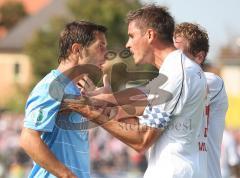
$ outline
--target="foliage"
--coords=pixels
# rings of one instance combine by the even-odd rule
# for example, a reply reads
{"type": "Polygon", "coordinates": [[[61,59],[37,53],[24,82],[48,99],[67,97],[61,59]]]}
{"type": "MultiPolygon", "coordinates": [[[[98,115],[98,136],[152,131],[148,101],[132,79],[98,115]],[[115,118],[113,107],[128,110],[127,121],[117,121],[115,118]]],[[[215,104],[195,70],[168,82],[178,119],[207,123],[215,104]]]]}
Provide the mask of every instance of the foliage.
{"type": "Polygon", "coordinates": [[[32,60],[32,64],[34,73],[37,80],[41,79],[44,76],[52,69],[56,67],[58,63],[57,61],[58,55],[57,48],[58,50],[58,42],[59,34],[63,28],[66,22],[66,19],[59,17],[55,17],[46,27],[38,31],[33,38],[31,42],[27,44],[26,49],[26,53],[29,54],[32,60]]]}
{"type": "Polygon", "coordinates": [[[117,0],[80,0],[82,1],[76,0],[70,0],[69,3],[69,7],[71,11],[77,19],[82,19],[92,21],[99,24],[105,25],[108,29],[108,39],[109,47],[112,48],[116,48],[124,46],[126,42],[127,38],[127,24],[125,23],[125,19],[126,15],[129,11],[137,8],[140,7],[140,3],[138,1],[122,0],[121,1],[117,0]]]}
{"type": "Polygon", "coordinates": [[[15,25],[22,19],[26,16],[27,16],[27,14],[22,3],[21,2],[17,2],[11,1],[6,3],[1,7],[0,8],[0,24],[8,29],[12,28],[15,25]]]}

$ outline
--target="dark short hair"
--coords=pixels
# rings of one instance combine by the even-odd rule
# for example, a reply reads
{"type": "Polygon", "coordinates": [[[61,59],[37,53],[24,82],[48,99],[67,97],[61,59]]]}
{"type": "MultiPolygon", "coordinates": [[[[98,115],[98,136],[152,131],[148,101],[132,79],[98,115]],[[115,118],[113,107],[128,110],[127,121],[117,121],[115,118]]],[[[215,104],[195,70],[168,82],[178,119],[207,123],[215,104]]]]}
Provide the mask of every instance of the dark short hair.
{"type": "Polygon", "coordinates": [[[127,16],[127,22],[129,23],[133,21],[135,21],[137,25],[138,25],[140,29],[145,30],[148,28],[153,28],[157,33],[159,41],[160,40],[167,43],[173,43],[173,39],[172,39],[175,26],[175,23],[173,18],[168,11],[168,10],[165,6],[148,5],[134,11],[130,11],[127,16]]]}
{"type": "Polygon", "coordinates": [[[101,25],[95,24],[91,22],[85,21],[73,21],[73,22],[66,24],[66,25],[63,31],[61,32],[59,40],[59,56],[58,61],[60,62],[65,59],[69,56],[69,50],[74,43],[78,43],[82,45],[82,47],[87,47],[92,44],[95,40],[95,33],[97,32],[101,32],[105,34],[107,30],[107,28],[101,25]]]}
{"type": "Polygon", "coordinates": [[[186,22],[182,23],[177,25],[174,33],[174,37],[180,36],[181,37],[185,38],[187,41],[187,50],[191,55],[196,56],[199,52],[203,51],[207,54],[209,50],[209,40],[207,32],[203,29],[200,25],[186,22]]]}

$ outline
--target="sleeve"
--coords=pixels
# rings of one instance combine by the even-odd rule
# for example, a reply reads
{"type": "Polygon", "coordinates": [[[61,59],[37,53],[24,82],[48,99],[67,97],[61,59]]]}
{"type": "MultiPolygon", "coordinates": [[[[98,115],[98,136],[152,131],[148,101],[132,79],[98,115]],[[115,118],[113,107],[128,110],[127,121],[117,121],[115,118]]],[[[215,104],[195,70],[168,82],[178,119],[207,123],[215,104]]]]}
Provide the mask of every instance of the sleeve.
{"type": "MultiPolygon", "coordinates": [[[[140,124],[145,125],[156,128],[166,128],[174,117],[172,115],[177,115],[181,113],[185,100],[183,95],[184,79],[184,74],[183,65],[179,62],[178,65],[170,66],[176,69],[174,71],[169,68],[165,69],[160,72],[158,77],[149,83],[150,89],[148,96],[149,105],[146,107],[144,112],[142,116],[139,116],[139,120],[140,124]],[[161,80],[165,77],[168,80],[161,80]]],[[[185,93],[186,95],[186,90],[185,93]]]]}
{"type": "Polygon", "coordinates": [[[55,124],[55,120],[57,116],[58,111],[60,107],[61,102],[56,99],[52,98],[49,93],[49,86],[47,85],[40,87],[36,87],[32,92],[27,101],[25,110],[24,127],[39,131],[46,132],[52,132],[53,129],[55,124]]]}

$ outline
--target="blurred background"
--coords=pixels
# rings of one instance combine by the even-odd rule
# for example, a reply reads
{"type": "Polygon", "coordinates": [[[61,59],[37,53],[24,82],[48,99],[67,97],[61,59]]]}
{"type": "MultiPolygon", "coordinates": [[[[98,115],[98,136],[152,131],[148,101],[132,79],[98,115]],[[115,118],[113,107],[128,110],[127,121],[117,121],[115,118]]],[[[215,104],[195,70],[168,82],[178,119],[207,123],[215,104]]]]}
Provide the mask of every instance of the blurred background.
{"type": "MultiPolygon", "coordinates": [[[[177,23],[186,21],[198,23],[208,31],[210,39],[210,51],[207,62],[209,65],[209,70],[221,76],[225,82],[225,86],[229,99],[229,107],[226,120],[226,129],[224,138],[229,139],[234,147],[233,151],[228,153],[229,157],[234,156],[236,157],[235,161],[228,161],[229,170],[239,165],[240,145],[240,52],[240,23],[237,21],[240,16],[240,12],[237,7],[240,7],[240,2],[237,0],[229,0],[220,2],[216,0],[204,0],[200,1],[190,0],[165,0],[151,1],[143,0],[141,1],[135,0],[40,0],[36,1],[28,0],[0,0],[0,114],[0,178],[23,178],[27,176],[29,170],[31,169],[32,163],[28,156],[20,149],[18,144],[24,115],[24,108],[26,100],[33,86],[51,70],[57,66],[58,46],[58,35],[63,28],[66,22],[83,19],[102,24],[108,27],[108,48],[114,52],[113,58],[109,59],[104,72],[111,74],[111,83],[114,90],[116,91],[126,87],[122,78],[126,77],[126,66],[128,71],[157,71],[151,66],[147,65],[135,66],[131,57],[124,57],[120,54],[127,40],[127,27],[124,20],[127,12],[132,9],[135,9],[146,3],[154,3],[168,6],[177,23]],[[113,67],[120,69],[112,71],[113,67]],[[119,86],[119,81],[123,82],[119,86]]],[[[139,154],[111,136],[100,128],[90,129],[90,136],[92,176],[96,178],[116,178],[120,177],[133,178],[141,177],[146,168],[147,164],[146,160],[143,154],[139,154]]],[[[147,76],[152,79],[154,74],[147,76]]],[[[225,142],[227,146],[229,142],[225,142]]]]}

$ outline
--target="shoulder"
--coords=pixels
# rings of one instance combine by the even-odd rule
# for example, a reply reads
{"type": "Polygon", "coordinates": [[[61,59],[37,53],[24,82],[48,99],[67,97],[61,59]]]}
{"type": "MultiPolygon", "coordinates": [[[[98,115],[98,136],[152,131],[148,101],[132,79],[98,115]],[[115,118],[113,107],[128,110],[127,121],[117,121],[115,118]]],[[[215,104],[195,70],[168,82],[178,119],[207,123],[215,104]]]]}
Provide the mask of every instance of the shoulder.
{"type": "Polygon", "coordinates": [[[37,83],[31,92],[28,98],[26,107],[31,103],[35,101],[39,102],[45,100],[47,100],[47,98],[52,99],[54,98],[50,96],[50,87],[52,83],[56,78],[56,76],[52,73],[54,72],[51,72],[47,74],[42,80],[37,83]]]}
{"type": "Polygon", "coordinates": [[[217,75],[213,73],[208,72],[204,72],[205,76],[207,80],[208,87],[213,88],[221,88],[221,87],[224,83],[222,79],[217,75]]]}
{"type": "Polygon", "coordinates": [[[176,50],[168,54],[168,55],[164,60],[163,64],[160,69],[159,72],[159,73],[171,78],[176,78],[174,79],[182,78],[183,68],[183,54],[180,50],[176,50]]]}
{"type": "Polygon", "coordinates": [[[50,88],[49,87],[53,81],[58,77],[56,76],[55,76],[53,71],[52,71],[49,73],[36,84],[32,91],[32,92],[37,91],[40,89],[42,90],[46,90],[50,88]]]}
{"type": "Polygon", "coordinates": [[[215,101],[219,101],[223,102],[223,101],[227,100],[227,97],[224,85],[224,81],[217,75],[209,72],[204,72],[207,82],[209,97],[212,102],[215,101]]]}

